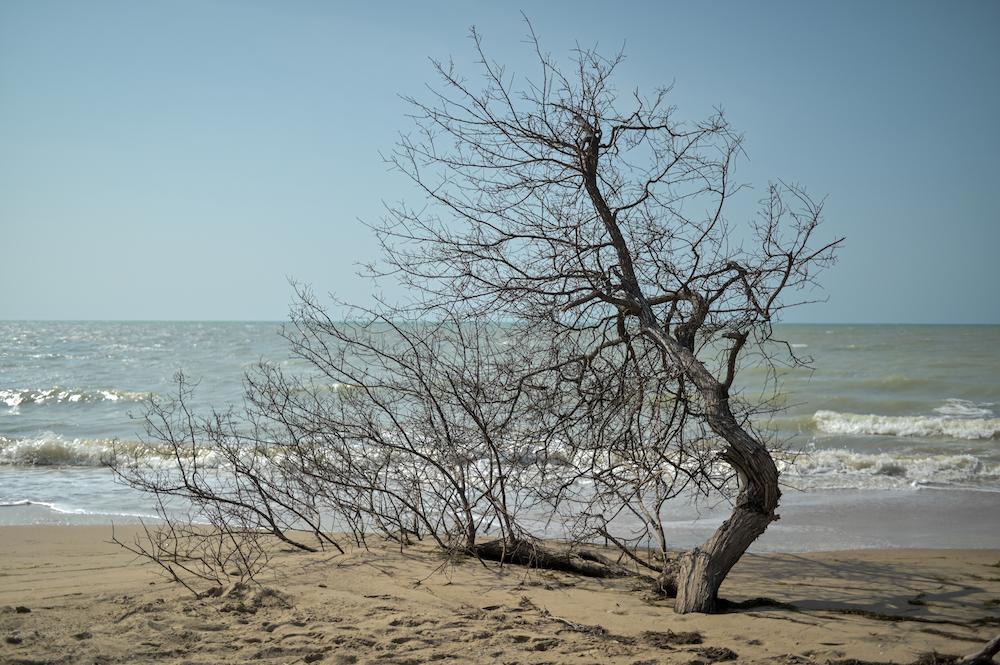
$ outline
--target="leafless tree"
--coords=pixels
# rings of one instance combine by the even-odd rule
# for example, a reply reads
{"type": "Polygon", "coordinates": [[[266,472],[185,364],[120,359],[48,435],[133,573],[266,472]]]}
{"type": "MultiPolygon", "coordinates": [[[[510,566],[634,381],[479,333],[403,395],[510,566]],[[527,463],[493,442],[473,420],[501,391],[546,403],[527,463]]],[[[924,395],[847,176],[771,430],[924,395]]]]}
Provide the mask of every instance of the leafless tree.
{"type": "Polygon", "coordinates": [[[398,311],[381,312],[359,307],[350,308],[347,323],[334,321],[306,290],[300,290],[298,304],[286,335],[295,354],[307,360],[327,385],[337,386],[336,393],[321,399],[314,380],[309,386],[272,371],[254,388],[255,401],[269,417],[280,419],[293,441],[315,440],[321,442],[302,464],[302,473],[315,478],[318,493],[335,492],[353,497],[340,499],[363,524],[405,545],[413,538],[430,538],[443,549],[476,552],[482,534],[499,535],[503,542],[514,542],[527,536],[517,517],[537,503],[547,482],[538,465],[525,463],[539,437],[546,436],[542,420],[525,418],[526,411],[544,412],[526,401],[526,392],[518,388],[518,370],[528,356],[526,346],[507,344],[506,331],[475,319],[404,320],[398,311]]]}
{"type": "Polygon", "coordinates": [[[371,532],[404,546],[428,538],[445,551],[604,576],[625,574],[624,568],[593,553],[572,548],[553,551],[540,543],[540,524],[579,474],[572,469],[567,448],[555,439],[565,431],[558,409],[551,404],[555,393],[530,384],[530,361],[544,356],[517,327],[454,319],[403,321],[399,313],[352,307],[348,322],[334,321],[306,289],[301,289],[286,335],[294,355],[309,362],[310,376],[289,375],[273,365],[262,364],[246,375],[245,408],[199,417],[190,407],[193,388],[181,374],[175,398],[152,400],[145,416],[148,442],[160,448],[156,456],[139,447],[120,450],[113,466],[121,481],[155,496],[165,530],[148,532],[128,549],[152,559],[187,586],[229,574],[222,564],[237,554],[266,562],[263,533],[298,550],[341,546],[331,533],[348,532],[360,546],[371,532]],[[189,512],[176,512],[178,501],[189,512]]]}
{"type": "Polygon", "coordinates": [[[131,538],[120,537],[113,529],[112,541],[124,549],[159,566],[165,574],[197,596],[213,595],[234,584],[245,585],[258,581],[258,576],[269,566],[273,542],[268,533],[258,529],[240,530],[227,520],[213,524],[205,521],[206,513],[199,513],[197,517],[177,511],[171,511],[161,503],[157,511],[168,518],[154,523],[141,522],[141,529],[131,534],[131,538]]]}
{"type": "Polygon", "coordinates": [[[744,187],[735,180],[734,165],[742,153],[742,138],[732,130],[721,111],[700,122],[682,123],[669,103],[669,89],[619,96],[612,82],[622,54],[607,59],[592,49],[577,49],[568,68],[561,68],[531,34],[539,65],[537,77],[522,84],[485,54],[479,34],[472,31],[484,87],[471,84],[449,63],[434,63],[441,81],[428,100],[409,98],[417,130],[402,137],[390,162],[422,191],[430,204],[418,210],[398,204],[377,229],[384,251],[383,273],[396,276],[422,296],[414,308],[462,307],[471,316],[499,316],[529,323],[556,348],[577,348],[580,353],[559,363],[565,386],[589,384],[583,375],[634,378],[637,385],[651,385],[634,358],[655,358],[657,390],[679,403],[681,416],[662,432],[665,442],[682,443],[687,421],[694,417],[711,429],[717,460],[734,470],[739,484],[731,516],[705,544],[683,555],[675,572],[678,612],[705,612],[714,609],[720,584],[747,548],[775,518],[780,495],[776,465],[763,442],[753,432],[732,391],[742,361],[752,350],[767,355],[773,324],[784,309],[802,301],[793,295],[814,285],[815,272],[831,262],[838,241],[813,244],[822,208],[798,186],[771,183],[756,217],[743,226],[725,217],[730,200],[744,187]]]}
{"type": "Polygon", "coordinates": [[[116,464],[120,478],[159,496],[177,496],[218,517],[216,533],[263,531],[296,548],[341,547],[331,533],[348,532],[360,546],[370,532],[406,545],[415,539],[429,539],[447,551],[616,575],[624,568],[578,547],[599,538],[621,551],[620,561],[655,574],[661,588],[676,594],[677,612],[712,612],[727,572],[778,515],[778,470],[754,419],[770,406],[739,395],[737,376],[744,364],[769,364],[775,353],[772,325],[785,309],[809,298],[817,272],[832,261],[839,241],[814,243],[822,207],[796,185],[770,184],[755,217],[742,224],[727,218],[730,200],[745,188],[733,176],[743,145],[720,111],[699,123],[678,121],[666,89],[619,96],[612,79],[622,59],[579,48],[564,69],[531,38],[540,69],[523,84],[486,56],[478,33],[472,31],[483,87],[463,79],[450,63],[434,63],[441,82],[425,99],[410,98],[415,130],[402,136],[388,162],[424,192],[426,206],[394,205],[376,229],[384,261],[371,269],[410,288],[406,305],[343,309],[336,320],[303,288],[285,333],[294,354],[312,367],[311,376],[292,376],[266,364],[247,376],[245,412],[194,417],[183,381],[177,400],[154,404],[148,419],[150,437],[171,452],[175,468],[160,472],[138,459],[116,464]],[[663,526],[670,499],[717,493],[732,500],[733,514],[702,547],[677,555],[663,526]],[[576,546],[557,554],[540,544],[556,522],[576,546]],[[209,472],[200,461],[207,449],[222,461],[209,472]]]}
{"type": "Polygon", "coordinates": [[[158,515],[180,531],[180,524],[199,520],[224,532],[220,538],[242,540],[247,533],[267,533],[296,550],[312,551],[330,546],[342,552],[342,547],[330,534],[333,530],[327,522],[329,506],[319,501],[307,479],[299,473],[293,447],[280,438],[281,432],[270,418],[249,407],[243,415],[230,409],[201,417],[191,409],[191,397],[194,387],[183,374],[176,375],[177,394],[167,399],[156,396],[150,398],[144,418],[146,435],[153,448],[117,447],[111,465],[120,480],[155,497],[158,515]]]}

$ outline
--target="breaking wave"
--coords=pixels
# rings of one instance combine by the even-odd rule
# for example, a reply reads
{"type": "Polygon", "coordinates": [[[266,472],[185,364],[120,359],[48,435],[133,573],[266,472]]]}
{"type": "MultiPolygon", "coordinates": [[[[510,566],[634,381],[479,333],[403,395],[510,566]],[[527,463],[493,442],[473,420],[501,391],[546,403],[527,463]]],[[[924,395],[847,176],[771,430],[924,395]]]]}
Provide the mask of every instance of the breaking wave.
{"type": "MultiPolygon", "coordinates": [[[[136,442],[126,442],[109,439],[71,439],[50,432],[33,438],[12,439],[0,436],[0,465],[37,466],[68,466],[91,467],[107,466],[114,458],[116,452],[139,456],[147,463],[154,466],[172,467],[175,463],[173,456],[166,450],[136,442]]],[[[213,468],[219,466],[219,460],[215,452],[207,451],[198,457],[198,462],[202,467],[213,468]]]]}
{"type": "Polygon", "coordinates": [[[994,406],[994,403],[978,403],[968,400],[952,398],[945,400],[945,404],[934,409],[935,412],[945,416],[969,418],[992,416],[993,412],[989,407],[994,406]]]}
{"type": "Polygon", "coordinates": [[[59,514],[82,516],[97,516],[122,517],[159,520],[163,518],[153,512],[111,512],[68,507],[52,502],[23,499],[15,499],[13,500],[0,500],[0,508],[38,506],[59,514]]]}
{"type": "Polygon", "coordinates": [[[88,390],[63,388],[58,386],[46,389],[0,389],[0,402],[10,407],[16,407],[26,404],[65,403],[86,402],[137,402],[147,398],[150,393],[109,389],[88,390]]]}
{"type": "Polygon", "coordinates": [[[818,430],[828,434],[851,435],[880,435],[906,437],[948,438],[970,440],[997,438],[1000,433],[1000,418],[967,417],[960,418],[947,415],[939,409],[942,415],[928,416],[887,416],[870,414],[866,415],[823,410],[817,411],[813,416],[813,420],[818,430]]]}
{"type": "Polygon", "coordinates": [[[993,485],[1000,477],[1000,468],[969,454],[863,453],[842,449],[811,450],[793,459],[779,463],[779,467],[786,478],[799,480],[798,485],[834,486],[849,488],[897,487],[903,485],[917,486],[931,484],[970,486],[993,485]]]}

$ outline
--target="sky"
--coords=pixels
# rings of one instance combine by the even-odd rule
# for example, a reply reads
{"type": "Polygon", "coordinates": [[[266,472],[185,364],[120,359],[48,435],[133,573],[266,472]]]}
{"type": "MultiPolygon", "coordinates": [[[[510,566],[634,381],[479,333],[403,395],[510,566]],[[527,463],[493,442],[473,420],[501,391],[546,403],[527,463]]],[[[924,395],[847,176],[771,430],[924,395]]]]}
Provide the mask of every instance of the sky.
{"type": "Polygon", "coordinates": [[[284,320],[295,280],[350,301],[404,295],[393,285],[357,276],[359,265],[379,258],[366,222],[379,221],[385,201],[421,202],[402,176],[389,172],[381,158],[411,125],[401,95],[423,95],[434,78],[429,59],[451,59],[471,78],[477,74],[468,29],[476,25],[492,58],[525,75],[534,71],[521,11],[527,14],[548,52],[566,57],[576,44],[627,53],[616,83],[624,90],[671,84],[679,118],[697,120],[719,105],[746,139],[748,158],[737,171],[754,201],[774,178],[799,183],[826,202],[822,238],[847,237],[837,265],[823,275],[823,301],[786,314],[790,322],[859,323],[1000,323],[1000,220],[996,179],[1000,137],[1000,2],[553,2],[524,4],[463,2],[173,1],[169,2],[6,0],[0,4],[0,319],[284,320]]]}

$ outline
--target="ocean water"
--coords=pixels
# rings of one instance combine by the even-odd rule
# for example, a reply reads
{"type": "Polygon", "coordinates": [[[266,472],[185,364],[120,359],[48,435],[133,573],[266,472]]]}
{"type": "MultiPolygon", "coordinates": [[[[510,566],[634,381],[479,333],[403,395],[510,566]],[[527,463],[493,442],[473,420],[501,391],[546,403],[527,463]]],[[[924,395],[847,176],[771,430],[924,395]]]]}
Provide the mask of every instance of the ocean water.
{"type": "MultiPolygon", "coordinates": [[[[867,547],[1000,547],[1000,326],[905,326],[785,325],[777,330],[792,351],[810,361],[810,368],[781,369],[780,411],[767,425],[775,438],[797,453],[780,459],[785,488],[780,520],[755,545],[755,549],[794,551],[867,547]]],[[[0,322],[0,524],[128,522],[154,514],[149,498],[115,483],[105,464],[113,442],[138,443],[143,400],[151,393],[170,394],[178,369],[199,382],[196,407],[241,403],[243,373],[261,359],[280,363],[293,372],[309,368],[291,355],[276,323],[145,322],[0,322]]],[[[726,506],[678,506],[667,528],[676,545],[689,546],[707,537],[726,515],[726,506]]],[[[747,368],[741,378],[744,397],[754,400],[765,375],[763,369],[747,368]]]]}

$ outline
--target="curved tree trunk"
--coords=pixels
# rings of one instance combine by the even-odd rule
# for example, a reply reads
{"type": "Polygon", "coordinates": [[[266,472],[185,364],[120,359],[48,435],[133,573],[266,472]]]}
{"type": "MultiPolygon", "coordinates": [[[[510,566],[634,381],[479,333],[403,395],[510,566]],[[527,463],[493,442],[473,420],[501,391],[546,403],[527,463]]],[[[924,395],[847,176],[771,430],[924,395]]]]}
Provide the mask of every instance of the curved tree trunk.
{"type": "Polygon", "coordinates": [[[733,513],[705,543],[682,556],[676,575],[677,594],[674,608],[676,613],[713,612],[716,608],[719,588],[730,570],[750,546],[778,516],[776,511],[780,497],[777,468],[767,448],[742,428],[730,410],[728,391],[705,367],[692,352],[658,329],[646,327],[644,331],[654,337],[694,383],[705,401],[706,418],[712,430],[729,444],[720,456],[737,471],[740,483],[733,513]]]}
{"type": "MultiPolygon", "coordinates": [[[[632,298],[633,314],[637,316],[643,333],[655,341],[694,384],[705,402],[705,416],[712,430],[728,444],[721,457],[737,471],[741,483],[733,514],[704,545],[691,551],[682,558],[677,575],[677,594],[675,609],[678,613],[711,612],[715,609],[719,587],[734,564],[777,516],[775,512],[780,497],[777,468],[765,446],[747,433],[736,420],[730,408],[728,389],[730,377],[722,384],[694,354],[694,336],[708,314],[709,304],[705,298],[686,289],[671,294],[671,298],[688,300],[693,308],[689,320],[675,329],[676,339],[658,322],[648,301],[643,297],[628,244],[617,220],[600,190],[597,176],[600,153],[598,142],[592,140],[585,143],[580,152],[580,164],[586,190],[617,254],[622,277],[622,290],[632,298]]],[[[741,340],[731,352],[730,373],[742,344],[741,340]]]]}
{"type": "Polygon", "coordinates": [[[750,546],[778,516],[775,512],[780,494],[777,482],[778,474],[772,458],[762,444],[754,440],[737,426],[726,434],[716,431],[729,442],[730,448],[723,457],[738,470],[741,486],[732,515],[719,528],[705,544],[690,551],[682,557],[677,575],[677,595],[674,608],[676,613],[711,612],[716,609],[719,588],[730,570],[750,546]]]}

